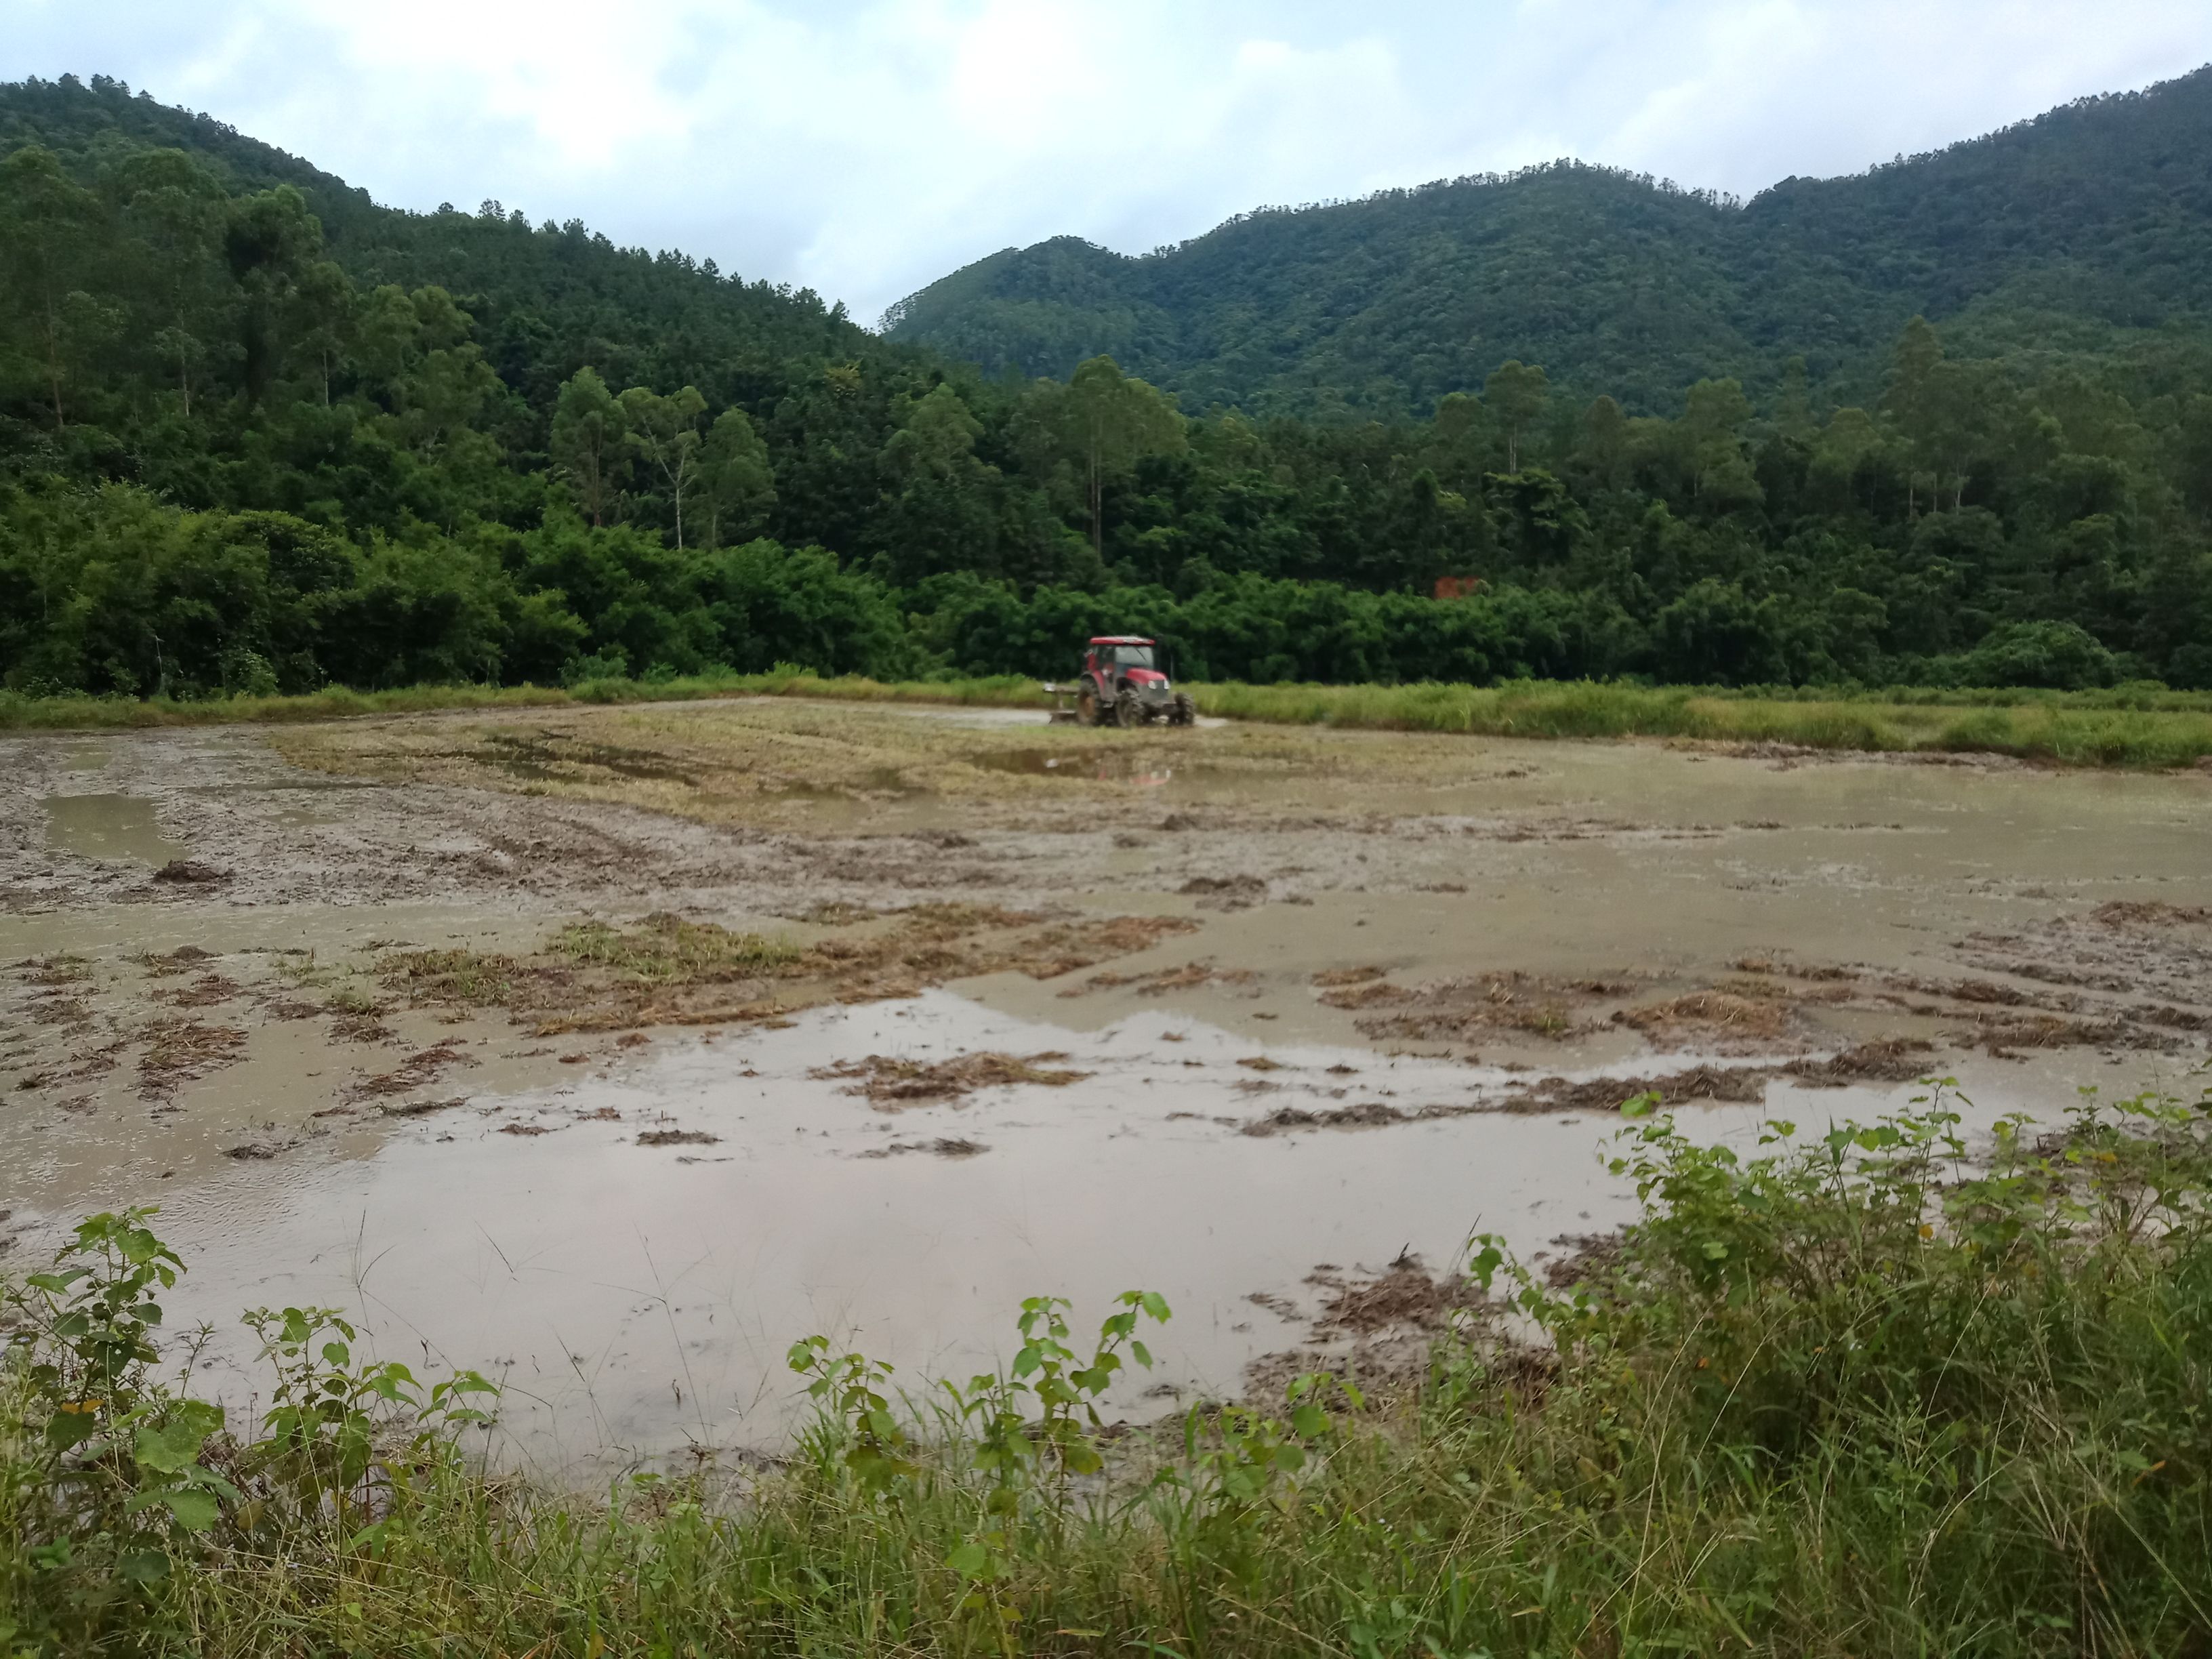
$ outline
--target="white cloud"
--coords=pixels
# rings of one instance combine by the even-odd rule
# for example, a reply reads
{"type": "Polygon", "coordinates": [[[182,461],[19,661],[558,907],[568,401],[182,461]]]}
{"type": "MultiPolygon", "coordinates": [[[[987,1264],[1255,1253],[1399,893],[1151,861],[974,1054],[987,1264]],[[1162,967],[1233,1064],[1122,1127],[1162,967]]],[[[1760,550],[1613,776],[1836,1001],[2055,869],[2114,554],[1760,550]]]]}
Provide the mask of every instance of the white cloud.
{"type": "Polygon", "coordinates": [[[1311,0],[683,0],[629,9],[576,0],[0,0],[0,76],[108,73],[220,117],[407,207],[496,198],[538,218],[580,216],[624,243],[684,247],[742,273],[811,286],[866,316],[933,277],[1000,247],[1069,232],[1133,251],[1200,233],[1229,214],[1259,204],[1315,200],[1571,154],[1747,194],[1786,174],[1837,173],[1972,135],[2081,94],[2143,84],[2212,59],[2212,20],[2199,0],[1393,0],[1355,9],[1311,0]]]}

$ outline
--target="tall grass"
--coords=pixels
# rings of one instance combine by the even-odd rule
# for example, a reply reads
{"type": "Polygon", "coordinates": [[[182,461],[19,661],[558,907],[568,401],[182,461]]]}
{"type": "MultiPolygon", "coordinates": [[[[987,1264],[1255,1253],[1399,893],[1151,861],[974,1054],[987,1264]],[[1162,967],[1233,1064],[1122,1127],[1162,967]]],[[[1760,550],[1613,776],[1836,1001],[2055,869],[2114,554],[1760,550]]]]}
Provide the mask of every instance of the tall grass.
{"type": "Polygon", "coordinates": [[[1594,683],[1526,682],[1491,688],[1425,684],[1405,686],[1199,686],[1194,692],[1203,713],[1254,721],[1541,738],[1669,738],[1873,751],[1990,752],[2075,765],[2157,768],[2189,765],[2212,753],[2212,698],[2169,693],[2151,708],[2116,703],[2102,694],[2022,693],[2013,702],[1937,701],[1931,696],[1816,698],[1594,683]]]}
{"type": "Polygon", "coordinates": [[[880,683],[858,676],[824,679],[800,670],[759,674],[725,674],[653,680],[599,679],[569,687],[426,684],[368,692],[335,687],[302,696],[234,696],[186,700],[164,698],[27,697],[0,690],[0,730],[105,730],[243,723],[278,724],[441,711],[799,696],[856,701],[1049,707],[1051,700],[1035,681],[1012,676],[959,680],[880,683]]]}
{"type": "MultiPolygon", "coordinates": [[[[1209,1407],[1115,1443],[1103,1473],[1077,1477],[1033,1444],[1025,1460],[949,1408],[902,1431],[874,1413],[865,1367],[780,1467],[732,1489],[637,1477],[590,1501],[490,1478],[428,1441],[385,1462],[366,1506],[291,1503],[280,1526],[241,1510],[172,1544],[169,1571],[122,1585],[101,1576],[97,1538],[55,1552],[73,1522],[46,1492],[37,1396],[20,1364],[0,1413],[0,1625],[17,1648],[59,1653],[635,1656],[757,1654],[1546,1655],[2184,1655],[2212,1640],[2212,1148],[2204,1108],[2149,1099],[2079,1112],[2067,1132],[2036,1145],[2008,1128],[1988,1165],[1969,1164],[1942,1097],[1893,1120],[1802,1139],[1778,1125],[1756,1157],[1692,1146],[1666,1120],[1639,1119],[1617,1163],[1646,1197],[1644,1218],[1571,1289],[1537,1281],[1480,1240],[1470,1267],[1492,1285],[1492,1317],[1439,1343],[1419,1395],[1379,1408],[1325,1381],[1278,1418],[1209,1407]],[[1508,1312],[1542,1336],[1534,1346],[1506,1335],[1508,1312]]],[[[251,1458],[229,1461],[254,1504],[251,1458]]]]}
{"type": "MultiPolygon", "coordinates": [[[[1559,738],[1663,738],[1882,752],[1987,752],[2075,766],[2152,769],[2189,766],[2212,756],[2212,695],[2134,686],[2104,691],[1954,691],[1906,688],[1845,692],[1777,687],[1742,690],[1587,682],[1522,682],[1486,688],[1437,684],[1401,685],[1191,684],[1202,714],[1260,723],[1559,738]]],[[[796,696],[857,702],[940,704],[1043,708],[1053,701],[1036,682],[1014,676],[896,682],[781,672],[653,681],[598,680],[574,688],[423,686],[369,693],[336,689],[296,697],[244,697],[193,701],[0,697],[0,730],[86,730],[239,722],[283,723],[427,711],[796,696]]]]}

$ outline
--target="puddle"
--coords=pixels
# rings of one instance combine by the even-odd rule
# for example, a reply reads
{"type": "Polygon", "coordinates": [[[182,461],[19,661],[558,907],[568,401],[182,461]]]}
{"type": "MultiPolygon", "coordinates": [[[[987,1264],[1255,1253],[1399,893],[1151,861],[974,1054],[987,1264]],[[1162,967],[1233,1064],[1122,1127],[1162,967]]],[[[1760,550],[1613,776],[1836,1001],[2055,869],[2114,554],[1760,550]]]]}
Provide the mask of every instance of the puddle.
{"type": "Polygon", "coordinates": [[[106,862],[133,860],[157,867],[185,855],[186,848],[164,836],[157,823],[155,803],[148,798],[118,793],[49,796],[43,801],[48,817],[46,844],[51,848],[106,862]]]}
{"type": "Polygon", "coordinates": [[[1148,788],[1166,785],[1182,771],[1188,783],[1201,777],[1204,769],[1164,765],[1157,755],[1136,755],[1111,752],[1068,753],[1040,749],[1024,749],[975,756],[969,763],[985,770],[1053,778],[1128,783],[1148,788]]]}
{"type": "MultiPolygon", "coordinates": [[[[773,1448],[802,1405],[781,1358],[791,1340],[818,1331],[899,1364],[908,1385],[992,1364],[1023,1297],[1065,1293],[1089,1322],[1125,1288],[1158,1289],[1176,1311],[1155,1347],[1162,1364],[1117,1403],[1136,1418],[1171,1408],[1138,1390],[1165,1382],[1190,1398],[1237,1394],[1247,1364],[1295,1346],[1304,1331],[1249,1298],[1311,1299],[1304,1281],[1320,1263],[1376,1273],[1407,1249],[1445,1269],[1473,1231],[1498,1231],[1530,1257],[1562,1236],[1607,1231],[1630,1215],[1632,1194],[1600,1158],[1617,1121],[1607,1113],[1459,1116],[1382,1128],[1255,1137],[1242,1127],[1284,1102],[1359,1098],[1412,1109],[1465,1103],[1510,1081],[1498,1070],[1299,1044],[1275,1048],[1164,1011],[1090,1034],[998,1013],[937,990],[910,1001],[812,1012],[786,1030],[664,1038],[648,1058],[543,1090],[485,1097],[406,1123],[368,1158],[293,1152],[170,1194],[162,1227],[191,1264],[172,1316],[228,1323],[242,1306],[318,1302],[356,1309],[382,1352],[484,1369],[509,1387],[504,1420],[517,1454],[541,1469],[580,1475],[603,1456],[654,1456],[692,1444],[773,1448]],[[921,1065],[988,1049],[1086,1074],[1056,1086],[1015,1083],[887,1112],[852,1090],[850,1066],[872,1057],[921,1065]]],[[[1711,1105],[1683,1114],[1693,1134],[1748,1137],[1770,1113],[1808,1123],[1891,1109],[1911,1091],[1780,1089],[1761,1108],[1711,1105]]],[[[2017,1103],[1991,1075],[1976,1124],[2017,1103]]],[[[228,1334],[213,1352],[222,1367],[244,1358],[228,1334]]]]}
{"type": "Polygon", "coordinates": [[[67,770],[80,772],[103,769],[112,759],[112,750],[104,745],[94,744],[72,747],[64,752],[62,763],[67,770]]]}

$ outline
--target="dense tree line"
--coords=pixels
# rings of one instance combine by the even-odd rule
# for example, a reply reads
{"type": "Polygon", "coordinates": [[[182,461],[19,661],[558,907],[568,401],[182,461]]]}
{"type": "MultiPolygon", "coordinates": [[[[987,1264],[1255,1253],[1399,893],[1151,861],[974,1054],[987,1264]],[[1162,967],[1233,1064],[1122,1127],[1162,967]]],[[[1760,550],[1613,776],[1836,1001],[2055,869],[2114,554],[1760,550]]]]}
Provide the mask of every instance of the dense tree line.
{"type": "Polygon", "coordinates": [[[2154,352],[2000,358],[1959,354],[1923,320],[1904,326],[1869,398],[1838,407],[1802,362],[1756,402],[1730,378],[1691,383],[1666,416],[1564,391],[1538,367],[1509,359],[1439,398],[1426,418],[1352,422],[1186,414],[1173,398],[1097,356],[1061,379],[995,378],[864,331],[821,301],[502,210],[413,215],[375,208],[327,175],[110,82],[0,88],[0,682],[15,690],[137,695],[761,669],[780,663],[882,674],[1061,672],[1088,633],[1138,628],[1170,640],[1187,673],[1273,681],[1627,675],[1691,683],[2212,684],[2212,352],[2182,333],[2154,352]]]}

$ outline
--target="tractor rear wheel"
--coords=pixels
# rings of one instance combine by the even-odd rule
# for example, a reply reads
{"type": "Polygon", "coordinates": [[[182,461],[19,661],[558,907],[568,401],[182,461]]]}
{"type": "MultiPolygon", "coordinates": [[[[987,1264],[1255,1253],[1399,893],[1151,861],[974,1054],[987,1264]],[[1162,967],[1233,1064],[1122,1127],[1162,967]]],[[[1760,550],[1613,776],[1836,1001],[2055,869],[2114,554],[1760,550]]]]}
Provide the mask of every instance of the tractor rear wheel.
{"type": "Polygon", "coordinates": [[[1101,724],[1101,707],[1098,699],[1093,691],[1087,688],[1079,693],[1076,700],[1075,713],[1077,723],[1084,726],[1095,726],[1101,724]]]}
{"type": "Polygon", "coordinates": [[[1147,713],[1138,694],[1133,690],[1125,690],[1120,693],[1115,701],[1115,710],[1118,724],[1124,728],[1136,728],[1147,723],[1147,713]]]}
{"type": "Polygon", "coordinates": [[[1196,713],[1194,700],[1188,692],[1177,692],[1174,696],[1172,711],[1169,717],[1170,724],[1179,726],[1191,726],[1195,725],[1196,713]]]}

